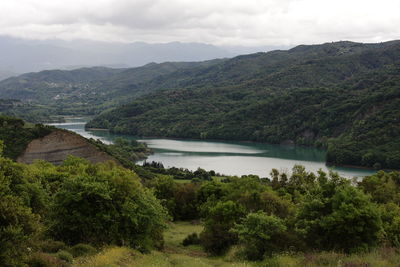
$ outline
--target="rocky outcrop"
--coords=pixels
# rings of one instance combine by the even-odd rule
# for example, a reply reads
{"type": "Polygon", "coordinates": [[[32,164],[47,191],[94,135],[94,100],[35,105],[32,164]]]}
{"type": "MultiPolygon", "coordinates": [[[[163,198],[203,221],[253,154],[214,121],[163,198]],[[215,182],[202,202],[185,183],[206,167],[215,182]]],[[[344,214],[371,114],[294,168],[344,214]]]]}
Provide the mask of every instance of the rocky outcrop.
{"type": "Polygon", "coordinates": [[[116,160],[103,151],[101,151],[95,146],[89,143],[86,139],[79,135],[65,130],[56,130],[42,138],[31,141],[20,157],[16,161],[29,164],[38,159],[47,161],[57,165],[62,163],[63,160],[69,155],[71,155],[84,158],[93,163],[108,161],[116,161],[116,160]]]}

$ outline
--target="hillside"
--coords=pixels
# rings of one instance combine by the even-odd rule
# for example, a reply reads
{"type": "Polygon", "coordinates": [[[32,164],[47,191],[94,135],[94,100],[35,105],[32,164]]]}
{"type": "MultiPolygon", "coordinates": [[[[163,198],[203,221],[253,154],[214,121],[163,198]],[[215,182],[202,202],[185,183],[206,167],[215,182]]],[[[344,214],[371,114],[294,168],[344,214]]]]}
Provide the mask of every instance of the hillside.
{"type": "Polygon", "coordinates": [[[129,141],[122,139],[115,140],[115,144],[107,145],[98,140],[87,139],[76,133],[41,124],[30,124],[26,123],[21,119],[12,117],[0,116],[0,156],[4,156],[22,163],[30,164],[38,160],[43,160],[51,163],[57,165],[61,164],[69,155],[82,158],[92,163],[108,161],[112,161],[130,168],[134,166],[135,161],[146,158],[152,152],[145,144],[134,141],[129,141]]]}
{"type": "Polygon", "coordinates": [[[83,68],[69,71],[63,70],[51,70],[25,74],[15,77],[10,78],[0,82],[0,99],[14,99],[23,101],[25,105],[20,105],[16,108],[9,109],[3,112],[10,115],[15,115],[22,116],[26,119],[31,119],[33,116],[25,117],[28,113],[35,114],[39,121],[46,118],[44,114],[49,113],[54,115],[95,114],[100,112],[107,108],[114,107],[138,96],[153,90],[152,86],[147,84],[148,82],[164,76],[182,69],[186,70],[199,67],[206,67],[220,62],[224,60],[213,60],[201,62],[168,62],[159,64],[151,63],[141,67],[124,69],[114,69],[101,67],[83,68]]]}
{"type": "Polygon", "coordinates": [[[159,91],[135,100],[131,103],[96,117],[86,127],[107,128],[115,132],[146,136],[182,137],[186,138],[244,140],[277,143],[283,142],[304,145],[316,145],[328,148],[328,162],[336,164],[347,164],[379,168],[400,168],[400,69],[400,42],[395,41],[379,44],[364,44],[348,42],[341,42],[310,46],[299,46],[287,51],[276,51],[243,56],[228,60],[212,66],[188,70],[179,70],[149,83],[158,84],[159,91]]]}

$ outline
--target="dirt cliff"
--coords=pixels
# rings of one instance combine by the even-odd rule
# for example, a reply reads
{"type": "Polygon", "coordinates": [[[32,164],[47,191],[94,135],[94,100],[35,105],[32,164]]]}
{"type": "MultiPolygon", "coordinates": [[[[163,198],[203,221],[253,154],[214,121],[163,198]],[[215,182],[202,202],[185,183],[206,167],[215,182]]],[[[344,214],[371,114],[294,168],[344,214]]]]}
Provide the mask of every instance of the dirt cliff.
{"type": "Polygon", "coordinates": [[[42,138],[31,141],[23,153],[16,161],[29,164],[38,159],[47,161],[57,165],[62,163],[63,160],[69,155],[80,157],[88,160],[93,163],[101,162],[110,160],[115,162],[116,160],[103,151],[101,151],[95,146],[91,144],[84,138],[77,134],[63,130],[56,130],[42,138]]]}

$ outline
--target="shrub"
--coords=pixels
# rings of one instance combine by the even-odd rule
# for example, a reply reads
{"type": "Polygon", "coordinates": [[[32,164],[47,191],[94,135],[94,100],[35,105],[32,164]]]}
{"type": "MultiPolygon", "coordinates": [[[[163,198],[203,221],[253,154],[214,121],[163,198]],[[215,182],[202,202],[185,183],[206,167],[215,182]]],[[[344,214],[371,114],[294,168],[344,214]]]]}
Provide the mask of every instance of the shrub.
{"type": "Polygon", "coordinates": [[[230,246],[236,243],[237,239],[237,235],[229,230],[237,223],[244,214],[244,210],[242,206],[237,204],[232,201],[227,201],[225,202],[219,202],[208,209],[207,216],[204,229],[200,236],[201,240],[201,244],[204,246],[205,250],[214,254],[221,254],[227,250],[230,246]]]}
{"type": "Polygon", "coordinates": [[[56,255],[59,259],[64,261],[68,263],[72,263],[73,261],[73,256],[69,252],[64,250],[60,250],[56,255]]]}
{"type": "Polygon", "coordinates": [[[72,257],[78,257],[82,256],[95,254],[97,251],[93,246],[86,244],[78,244],[74,246],[68,251],[74,256],[72,257]]]}
{"type": "Polygon", "coordinates": [[[241,223],[236,225],[232,232],[238,233],[239,243],[243,245],[244,249],[244,256],[250,260],[261,260],[266,253],[270,257],[272,253],[280,250],[279,244],[279,240],[282,234],[286,229],[286,227],[281,219],[275,216],[269,216],[260,211],[256,213],[250,213],[243,219],[241,223]]]}
{"type": "Polygon", "coordinates": [[[183,246],[196,245],[200,244],[200,239],[197,233],[193,233],[189,235],[183,240],[182,244],[183,246]]]}
{"type": "Polygon", "coordinates": [[[42,251],[48,253],[55,253],[62,249],[65,249],[66,247],[65,243],[60,241],[50,240],[44,240],[39,243],[39,247],[41,250],[42,251]]]}
{"type": "Polygon", "coordinates": [[[31,267],[46,267],[63,266],[65,265],[60,259],[51,255],[43,253],[33,253],[29,258],[27,262],[28,266],[31,267]]]}
{"type": "Polygon", "coordinates": [[[128,246],[145,251],[152,247],[162,245],[162,232],[165,226],[165,221],[168,217],[166,211],[154,196],[151,191],[143,187],[138,178],[133,172],[111,163],[105,163],[93,165],[86,162],[70,160],[64,165],[70,173],[70,178],[63,181],[60,189],[55,195],[53,214],[54,225],[52,229],[56,238],[70,244],[87,243],[96,245],[109,244],[128,246]]]}
{"type": "MultiPolygon", "coordinates": [[[[41,232],[41,226],[39,222],[39,216],[32,214],[31,209],[25,206],[20,198],[13,196],[9,187],[10,181],[3,173],[0,168],[0,246],[0,266],[19,266],[26,258],[31,241],[41,232]]],[[[0,157],[0,166],[3,167],[0,157]]]]}
{"type": "Polygon", "coordinates": [[[382,221],[377,206],[371,202],[369,197],[360,190],[349,185],[342,185],[335,188],[332,195],[328,195],[328,191],[308,195],[301,206],[297,222],[297,228],[302,235],[303,233],[308,244],[312,247],[317,249],[332,250],[340,250],[346,252],[354,252],[369,249],[377,245],[378,239],[382,229],[382,221]]]}

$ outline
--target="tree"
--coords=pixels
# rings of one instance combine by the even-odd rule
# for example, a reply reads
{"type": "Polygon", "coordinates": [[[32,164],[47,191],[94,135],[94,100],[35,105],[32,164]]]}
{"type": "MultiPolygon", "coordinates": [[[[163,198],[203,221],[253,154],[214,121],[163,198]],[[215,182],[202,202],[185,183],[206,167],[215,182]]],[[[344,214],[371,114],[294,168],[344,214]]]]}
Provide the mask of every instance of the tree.
{"type": "MultiPolygon", "coordinates": [[[[12,176],[8,175],[2,167],[0,170],[0,266],[22,266],[28,252],[28,247],[32,244],[32,240],[41,232],[42,228],[38,216],[32,213],[30,208],[24,204],[21,198],[15,196],[10,186],[12,183],[12,176]]],[[[4,167],[10,161],[0,158],[0,166],[4,167]]],[[[9,164],[7,171],[11,171],[15,165],[9,164]]]]}
{"type": "Polygon", "coordinates": [[[244,216],[244,208],[236,203],[232,201],[228,201],[224,202],[220,201],[215,205],[208,208],[204,229],[200,236],[202,245],[204,246],[205,250],[214,254],[221,254],[226,251],[229,247],[237,241],[237,235],[233,232],[230,231],[237,222],[239,222],[240,218],[244,216]]]}
{"type": "Polygon", "coordinates": [[[287,230],[283,220],[275,216],[269,216],[260,210],[259,212],[248,214],[241,222],[234,227],[233,232],[237,234],[239,239],[239,244],[243,245],[245,257],[250,260],[261,260],[266,254],[271,255],[272,253],[280,250],[279,243],[282,233],[287,230]]]}
{"type": "MultiPolygon", "coordinates": [[[[53,215],[54,225],[52,229],[55,237],[71,244],[83,243],[127,245],[147,252],[152,246],[162,246],[162,231],[165,226],[165,221],[168,217],[165,210],[154,196],[151,191],[142,186],[137,176],[132,172],[117,166],[112,163],[106,163],[93,165],[76,161],[77,167],[83,164],[86,168],[81,169],[77,172],[71,173],[69,179],[66,179],[55,196],[54,211],[53,215]]],[[[67,170],[71,170],[71,164],[67,170]]]]}
{"type": "Polygon", "coordinates": [[[308,194],[301,206],[297,220],[297,229],[305,238],[310,247],[317,249],[336,250],[342,250],[346,252],[351,252],[368,249],[377,245],[380,232],[382,228],[382,223],[377,206],[371,202],[369,197],[360,190],[348,184],[335,187],[333,195],[329,195],[327,191],[321,190],[308,194]]]}

